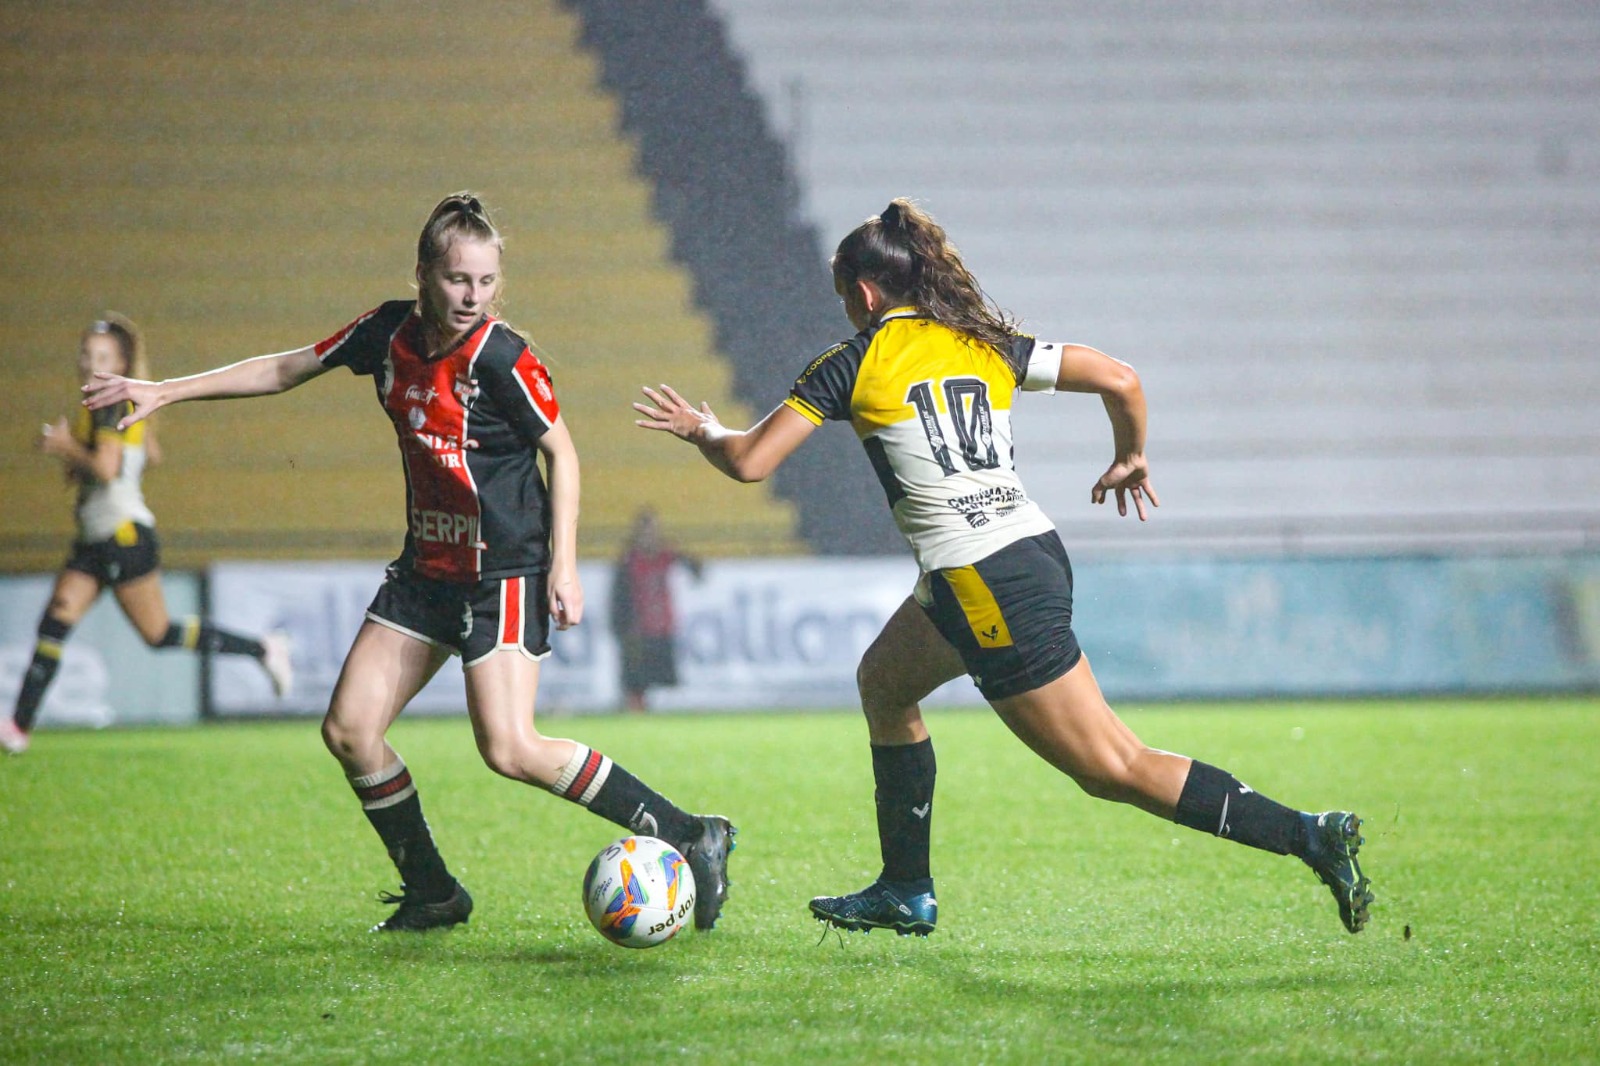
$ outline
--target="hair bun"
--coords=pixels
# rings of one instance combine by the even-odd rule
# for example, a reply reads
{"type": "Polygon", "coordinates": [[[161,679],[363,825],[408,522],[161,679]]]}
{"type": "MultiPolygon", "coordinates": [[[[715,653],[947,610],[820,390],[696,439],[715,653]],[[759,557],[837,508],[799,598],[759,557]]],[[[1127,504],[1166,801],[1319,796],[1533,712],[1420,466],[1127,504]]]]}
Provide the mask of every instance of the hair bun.
{"type": "Polygon", "coordinates": [[[899,229],[904,227],[904,218],[900,202],[896,199],[886,207],[880,216],[883,226],[887,229],[899,229]]]}

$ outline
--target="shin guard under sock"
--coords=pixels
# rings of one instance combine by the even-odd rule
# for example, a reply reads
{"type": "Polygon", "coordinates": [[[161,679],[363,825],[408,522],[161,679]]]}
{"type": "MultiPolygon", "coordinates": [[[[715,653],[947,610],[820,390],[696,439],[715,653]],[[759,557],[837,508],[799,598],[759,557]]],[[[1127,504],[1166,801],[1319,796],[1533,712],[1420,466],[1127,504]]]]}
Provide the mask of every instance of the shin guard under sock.
{"type": "Polygon", "coordinates": [[[882,880],[898,883],[921,881],[930,877],[931,808],[936,776],[936,763],[932,742],[929,738],[909,745],[871,746],[875,791],[876,817],[883,863],[882,880]]]}
{"type": "Polygon", "coordinates": [[[215,654],[234,655],[243,655],[258,659],[264,656],[264,648],[260,641],[215,627],[193,616],[178,623],[170,624],[166,633],[156,646],[162,648],[180,647],[191,650],[201,650],[215,654]]]}
{"type": "Polygon", "coordinates": [[[593,813],[640,835],[655,836],[681,848],[698,835],[700,827],[696,818],[680,809],[603,754],[575,742],[573,754],[550,789],[552,793],[587,808],[593,813]]]}
{"type": "Polygon", "coordinates": [[[1309,841],[1301,813],[1257,793],[1225,771],[1194,759],[1177,805],[1173,821],[1184,826],[1278,854],[1304,855],[1309,841]]]}
{"type": "Polygon", "coordinates": [[[64,644],[72,626],[47,614],[40,622],[37,631],[37,642],[32,659],[25,673],[13,714],[15,725],[25,732],[31,730],[44,695],[58,670],[64,644]]]}
{"type": "Polygon", "coordinates": [[[398,760],[378,773],[349,777],[351,785],[362,804],[363,811],[383,842],[399,873],[408,894],[414,892],[425,902],[440,902],[454,895],[456,885],[436,847],[423,814],[415,786],[403,760],[398,760]]]}

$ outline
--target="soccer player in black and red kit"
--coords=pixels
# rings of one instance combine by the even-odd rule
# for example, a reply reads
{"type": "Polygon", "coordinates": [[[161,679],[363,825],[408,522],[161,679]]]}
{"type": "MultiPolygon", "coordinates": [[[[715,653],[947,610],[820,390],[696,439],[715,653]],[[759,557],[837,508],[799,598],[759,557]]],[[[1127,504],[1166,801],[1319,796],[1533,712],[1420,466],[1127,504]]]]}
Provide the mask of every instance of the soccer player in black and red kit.
{"type": "Polygon", "coordinates": [[[438,203],[419,236],[416,272],[418,300],[385,302],[317,345],[247,360],[194,376],[155,383],[99,374],[85,389],[91,410],[129,402],[128,425],[173,402],[279,393],[341,365],[371,378],[397,435],[406,479],[408,526],[403,553],[390,567],[348,655],[321,730],[400,873],[403,893],[383,899],[399,905],[377,930],[420,930],[465,922],[473,906],[466,889],[450,874],[433,841],[410,772],[385,739],[386,729],[452,652],[464,658],[467,708],[483,760],[497,773],[553,792],[637,833],[661,837],[684,852],[696,879],[695,925],[709,929],[727,895],[726,868],[735,830],[724,817],[687,814],[602,754],[574,741],[542,736],[533,723],[536,692],[551,617],[562,630],[580,622],[584,598],[577,571],[578,460],[546,370],[526,342],[494,314],[500,290],[501,238],[478,198],[461,192],[438,203]],[[549,486],[536,460],[543,455],[549,486]]]}

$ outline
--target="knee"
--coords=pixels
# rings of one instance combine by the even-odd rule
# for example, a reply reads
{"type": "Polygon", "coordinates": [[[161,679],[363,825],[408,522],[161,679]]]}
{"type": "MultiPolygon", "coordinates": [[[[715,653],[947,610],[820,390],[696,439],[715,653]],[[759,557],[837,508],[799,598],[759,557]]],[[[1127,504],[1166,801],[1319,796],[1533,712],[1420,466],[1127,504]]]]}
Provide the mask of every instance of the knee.
{"type": "Polygon", "coordinates": [[[547,788],[554,784],[560,771],[551,751],[552,743],[541,737],[528,738],[499,737],[482,739],[479,744],[479,752],[486,766],[495,773],[506,778],[528,784],[547,788]]]}
{"type": "Polygon", "coordinates": [[[324,718],[321,729],[322,739],[329,752],[343,764],[349,765],[357,762],[362,754],[369,749],[374,739],[366,730],[355,728],[340,720],[331,713],[324,718]]]}
{"type": "Polygon", "coordinates": [[[889,687],[881,679],[881,672],[874,668],[870,653],[858,666],[856,673],[856,683],[862,710],[869,721],[878,722],[897,720],[904,717],[905,707],[899,705],[889,687]]]}

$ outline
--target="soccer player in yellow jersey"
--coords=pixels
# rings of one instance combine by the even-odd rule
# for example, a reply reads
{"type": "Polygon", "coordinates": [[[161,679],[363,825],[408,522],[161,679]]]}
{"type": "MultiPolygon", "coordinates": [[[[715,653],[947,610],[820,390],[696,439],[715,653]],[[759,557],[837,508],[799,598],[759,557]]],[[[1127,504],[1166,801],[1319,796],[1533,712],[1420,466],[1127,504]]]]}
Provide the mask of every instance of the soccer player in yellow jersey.
{"type": "MultiPolygon", "coordinates": [[[[38,626],[36,647],[10,718],[0,718],[0,748],[13,755],[27,751],[36,714],[59,665],[65,639],[107,586],[121,609],[149,646],[252,656],[263,665],[279,696],[290,686],[291,668],[287,639],[274,633],[257,640],[220,629],[193,617],[175,623],[169,618],[160,581],[159,547],[153,515],[142,497],[141,480],[144,468],[154,457],[154,438],[143,423],[119,429],[117,423],[128,412],[125,405],[92,412],[79,408],[74,422],[63,418],[42,428],[39,450],[60,460],[79,491],[75,510],[77,536],[38,626]]],[[[145,374],[143,338],[132,320],[110,313],[83,331],[78,358],[80,378],[85,382],[96,372],[145,374]]]]}
{"type": "Polygon", "coordinates": [[[898,199],[843,238],[832,260],[834,282],[856,334],[807,364],[784,403],[747,431],[724,428],[706,404],[695,409],[666,384],[635,405],[643,428],[666,431],[697,446],[708,461],[737,481],[767,478],[824,420],[848,420],[861,440],[922,571],[914,589],[867,651],[857,673],[869,730],[883,868],[879,878],[863,891],[811,900],[813,916],[838,928],[927,935],[938,919],[928,856],[936,759],[918,701],[964,670],[1015,735],[1093,796],[1130,804],[1188,827],[1305,861],[1335,895],[1344,926],[1354,934],[1365,925],[1373,893],[1357,862],[1361,820],[1349,812],[1306,813],[1273,802],[1215,766],[1144,745],[1107,705],[1071,626],[1073,574],[1053,524],[1027,495],[1012,464],[1011,406],[1017,391],[1098,393],[1112,424],[1114,460],[1090,491],[1096,505],[1113,495],[1123,516],[1131,500],[1141,522],[1159,502],[1151,485],[1145,452],[1146,406],[1139,377],[1130,366],[1089,347],[1035,341],[990,302],[938,225],[910,201],[898,199]]]}

